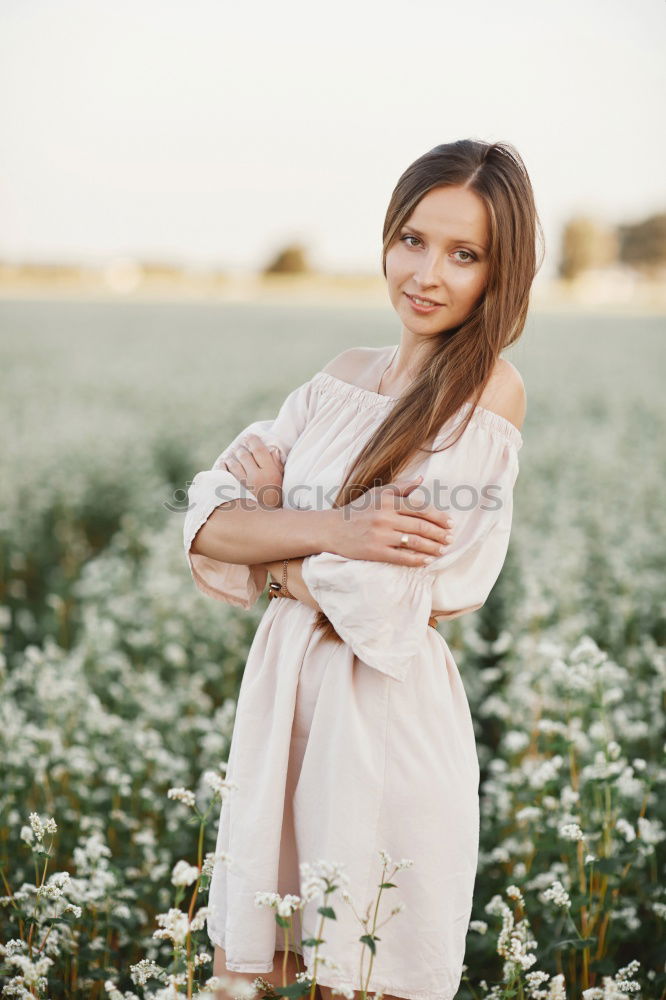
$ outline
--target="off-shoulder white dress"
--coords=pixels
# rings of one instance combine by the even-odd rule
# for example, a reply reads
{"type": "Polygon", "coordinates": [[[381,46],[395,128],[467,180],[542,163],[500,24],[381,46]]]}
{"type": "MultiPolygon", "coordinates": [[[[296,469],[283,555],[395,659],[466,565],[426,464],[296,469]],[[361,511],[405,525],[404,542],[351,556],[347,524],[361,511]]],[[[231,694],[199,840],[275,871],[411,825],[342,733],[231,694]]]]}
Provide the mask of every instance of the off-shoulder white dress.
{"type": "MultiPolygon", "coordinates": [[[[256,891],[299,894],[299,862],[323,860],[344,863],[355,908],[360,914],[375,897],[383,866],[378,852],[385,849],[394,860],[413,859],[413,866],[396,873],[397,888],[383,891],[380,922],[398,902],[406,907],[381,928],[369,989],[416,1000],[452,1000],[460,983],[478,856],[478,758],[468,702],[455,661],[442,634],[427,624],[432,611],[447,620],[481,607],[498,577],[508,548],[521,433],[510,421],[487,409],[477,408],[460,441],[440,454],[418,456],[400,478],[421,475],[434,503],[435,480],[456,527],[447,552],[429,565],[415,568],[346,558],[327,551],[304,559],[304,581],[345,644],[310,634],[316,611],[298,600],[269,600],[249,651],[238,700],[227,773],[237,786],[221,808],[216,849],[230,854],[231,864],[216,863],[210,888],[208,930],[211,941],[225,949],[228,970],[260,973],[272,970],[275,950],[285,947],[273,910],[255,906],[256,891]]],[[[199,528],[221,502],[252,494],[220,465],[249,432],[278,447],[284,463],[284,505],[293,508],[330,509],[348,465],[397,401],[320,371],[288,395],[275,419],[252,422],[223,450],[210,470],[199,472],[192,482],[184,528],[185,549],[195,584],[205,595],[246,609],[255,604],[267,584],[267,573],[194,554],[189,549],[199,528]]],[[[325,986],[347,985],[359,990],[360,923],[338,893],[331,897],[337,920],[325,920],[323,953],[337,960],[341,972],[319,966],[318,981],[325,986]]],[[[316,936],[321,900],[307,903],[297,938],[316,936]]],[[[431,444],[437,448],[466,414],[466,403],[431,444]]],[[[313,948],[304,947],[304,961],[311,963],[313,948]]]]}

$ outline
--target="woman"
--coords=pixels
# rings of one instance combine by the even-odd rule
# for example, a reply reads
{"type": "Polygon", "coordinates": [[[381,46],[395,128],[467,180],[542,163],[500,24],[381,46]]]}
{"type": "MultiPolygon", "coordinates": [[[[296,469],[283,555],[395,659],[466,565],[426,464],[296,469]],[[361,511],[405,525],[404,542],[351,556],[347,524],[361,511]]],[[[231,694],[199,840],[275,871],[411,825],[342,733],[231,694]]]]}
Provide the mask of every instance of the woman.
{"type": "MultiPolygon", "coordinates": [[[[194,581],[206,595],[249,609],[271,578],[280,599],[270,600],[251,645],[239,695],[227,773],[237,787],[221,808],[217,848],[231,859],[217,861],[210,889],[209,935],[215,946],[215,971],[281,984],[284,941],[272,910],[255,905],[256,892],[300,893],[299,864],[324,860],[343,865],[357,914],[374,898],[383,868],[379,852],[414,861],[384,905],[405,904],[382,928],[368,988],[390,997],[451,1000],[459,987],[477,863],[479,768],[469,707],[454,659],[436,624],[480,608],[497,579],[508,547],[525,400],[522,378],[499,354],[523,332],[536,265],[535,236],[540,229],[529,179],[519,155],[508,144],[465,140],[439,145],[408,166],[393,192],[384,224],[383,271],[402,329],[398,346],[348,349],[290,393],[274,420],[257,421],[238,434],[209,470],[196,474],[190,493],[183,539],[194,581]]],[[[319,966],[317,977],[323,1000],[339,985],[359,989],[360,924],[339,894],[329,898],[337,919],[325,921],[323,953],[337,961],[340,970],[319,966]]],[[[316,933],[320,897],[295,915],[300,969],[311,966],[313,949],[298,942],[316,933]]],[[[298,968],[289,954],[290,982],[298,968]]]]}

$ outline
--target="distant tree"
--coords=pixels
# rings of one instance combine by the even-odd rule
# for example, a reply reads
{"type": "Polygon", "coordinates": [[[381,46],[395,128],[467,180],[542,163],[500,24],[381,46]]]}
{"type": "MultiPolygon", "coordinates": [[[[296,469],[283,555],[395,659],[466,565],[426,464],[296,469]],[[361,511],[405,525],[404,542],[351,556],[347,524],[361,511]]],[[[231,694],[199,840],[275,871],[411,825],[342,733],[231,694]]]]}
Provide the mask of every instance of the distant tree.
{"type": "Polygon", "coordinates": [[[302,244],[294,243],[287,246],[278,252],[264,270],[264,274],[274,274],[278,273],[287,274],[301,274],[310,272],[311,269],[306,256],[306,249],[302,244]]]}
{"type": "Polygon", "coordinates": [[[607,266],[617,260],[617,235],[612,228],[605,226],[590,218],[581,216],[573,218],[566,223],[563,229],[559,270],[560,276],[568,281],[575,279],[579,274],[591,268],[607,266]]]}
{"type": "Polygon", "coordinates": [[[623,262],[644,270],[662,267],[666,264],[666,213],[660,213],[649,217],[638,223],[618,226],[619,248],[619,257],[623,262]]]}

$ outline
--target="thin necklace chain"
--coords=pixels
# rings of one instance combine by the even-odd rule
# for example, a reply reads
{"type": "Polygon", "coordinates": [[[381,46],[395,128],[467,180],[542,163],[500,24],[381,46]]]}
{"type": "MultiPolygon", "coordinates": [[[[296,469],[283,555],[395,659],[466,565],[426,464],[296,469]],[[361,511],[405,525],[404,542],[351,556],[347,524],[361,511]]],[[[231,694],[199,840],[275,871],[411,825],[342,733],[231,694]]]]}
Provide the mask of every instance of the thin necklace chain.
{"type": "Polygon", "coordinates": [[[391,359],[389,363],[384,370],[381,377],[377,390],[376,389],[377,394],[381,394],[380,389],[381,391],[381,385],[384,377],[386,373],[393,363],[399,347],[399,344],[395,350],[391,359]]]}

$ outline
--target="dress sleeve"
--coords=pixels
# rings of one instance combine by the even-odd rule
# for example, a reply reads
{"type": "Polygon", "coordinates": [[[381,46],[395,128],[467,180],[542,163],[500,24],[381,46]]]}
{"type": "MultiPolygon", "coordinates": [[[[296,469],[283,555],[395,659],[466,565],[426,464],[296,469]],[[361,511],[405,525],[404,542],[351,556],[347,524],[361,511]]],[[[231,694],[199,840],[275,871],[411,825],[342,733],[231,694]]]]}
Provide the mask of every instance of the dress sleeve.
{"type": "Polygon", "coordinates": [[[223,467],[226,457],[251,433],[261,438],[268,447],[276,446],[284,464],[293,445],[307,424],[311,395],[311,380],[294,389],[288,396],[274,419],[255,421],[242,430],[218,456],[211,469],[197,472],[188,490],[188,504],[183,529],[184,548],[194,583],[205,595],[248,610],[256,602],[266,586],[268,572],[257,567],[220,561],[191,551],[192,543],[197,533],[215,509],[222,504],[238,498],[248,498],[258,502],[253,493],[241,484],[237,478],[223,467]]]}
{"type": "Polygon", "coordinates": [[[410,494],[414,511],[428,502],[447,510],[453,521],[453,537],[444,554],[425,566],[407,567],[383,562],[349,559],[327,551],[306,557],[302,565],[303,580],[341,637],[361,661],[395,679],[404,680],[426,636],[430,615],[452,619],[482,607],[501,571],[508,548],[513,511],[513,488],[519,470],[517,452],[522,444],[520,432],[510,422],[488,410],[477,411],[459,440],[447,450],[428,456],[415,472],[425,476],[421,485],[410,494]]]}

